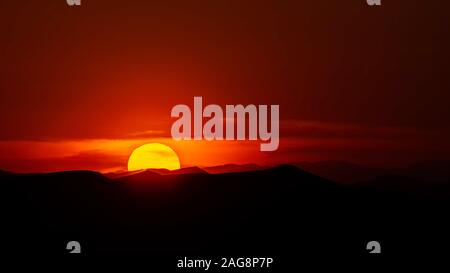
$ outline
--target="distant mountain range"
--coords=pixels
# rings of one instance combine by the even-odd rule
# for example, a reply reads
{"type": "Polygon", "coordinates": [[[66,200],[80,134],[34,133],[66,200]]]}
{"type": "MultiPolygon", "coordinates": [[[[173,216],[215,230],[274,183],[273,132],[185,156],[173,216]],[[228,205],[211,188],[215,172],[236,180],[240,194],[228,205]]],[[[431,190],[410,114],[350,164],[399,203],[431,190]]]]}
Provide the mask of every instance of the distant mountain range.
{"type": "Polygon", "coordinates": [[[21,174],[1,173],[0,211],[2,215],[1,238],[3,251],[23,254],[23,247],[28,245],[39,246],[39,254],[57,254],[66,252],[65,245],[68,240],[79,240],[86,254],[98,254],[119,253],[123,254],[182,255],[218,254],[223,255],[269,255],[290,261],[286,257],[302,255],[359,255],[367,253],[364,245],[370,240],[378,240],[384,245],[386,253],[424,253],[447,252],[446,246],[449,241],[449,225],[445,218],[448,206],[450,193],[449,188],[438,184],[428,184],[418,190],[419,183],[411,184],[398,177],[390,176],[375,183],[352,185],[336,183],[291,165],[283,165],[254,171],[210,174],[199,168],[189,168],[174,172],[149,170],[118,175],[113,177],[90,171],[75,171],[41,174],[21,174]]]}
{"type": "Polygon", "coordinates": [[[345,161],[331,161],[309,162],[298,162],[293,165],[300,167],[300,168],[337,182],[347,183],[368,182],[376,180],[380,177],[387,176],[400,176],[414,180],[431,181],[450,181],[450,161],[432,161],[422,161],[403,168],[386,168],[365,166],[345,161]]]}
{"type": "Polygon", "coordinates": [[[210,167],[205,167],[204,169],[209,173],[216,174],[221,173],[240,172],[244,172],[260,170],[265,169],[265,167],[257,165],[258,164],[245,164],[241,165],[235,164],[227,164],[223,165],[210,167]]]}
{"type": "MultiPolygon", "coordinates": [[[[241,165],[235,164],[227,164],[223,165],[208,167],[187,167],[176,170],[171,171],[166,169],[150,169],[144,170],[151,172],[163,175],[177,174],[202,173],[219,174],[223,173],[240,172],[245,172],[266,169],[267,167],[260,166],[255,164],[245,164],[241,165]]],[[[114,178],[131,175],[136,173],[143,172],[143,170],[139,171],[131,171],[133,172],[123,171],[115,172],[104,174],[110,178],[114,178]]]]}
{"type": "MultiPolygon", "coordinates": [[[[422,161],[403,168],[386,168],[366,166],[345,161],[321,161],[317,162],[298,162],[290,164],[301,169],[336,182],[347,184],[358,183],[362,184],[379,180],[382,177],[393,176],[402,177],[405,179],[434,182],[443,182],[450,181],[450,161],[422,161]]],[[[206,167],[188,167],[173,171],[162,169],[148,169],[148,171],[164,175],[175,174],[204,173],[217,174],[237,172],[247,172],[267,169],[271,167],[262,166],[255,164],[245,164],[241,165],[235,164],[227,164],[223,165],[206,167]]],[[[143,171],[128,172],[124,171],[123,172],[109,173],[105,175],[112,178],[131,175],[143,171]]]]}

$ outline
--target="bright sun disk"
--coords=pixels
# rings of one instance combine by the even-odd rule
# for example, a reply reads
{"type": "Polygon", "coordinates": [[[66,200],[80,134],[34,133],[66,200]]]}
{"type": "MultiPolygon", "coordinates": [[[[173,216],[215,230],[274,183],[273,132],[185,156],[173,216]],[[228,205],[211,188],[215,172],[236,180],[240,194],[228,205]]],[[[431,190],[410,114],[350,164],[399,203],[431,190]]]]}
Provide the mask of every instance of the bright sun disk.
{"type": "Polygon", "coordinates": [[[128,160],[128,171],[132,171],[146,169],[153,169],[151,168],[159,169],[163,168],[164,169],[173,170],[180,169],[180,162],[178,157],[176,153],[169,147],[165,145],[158,143],[149,143],[141,146],[133,150],[128,160]]]}

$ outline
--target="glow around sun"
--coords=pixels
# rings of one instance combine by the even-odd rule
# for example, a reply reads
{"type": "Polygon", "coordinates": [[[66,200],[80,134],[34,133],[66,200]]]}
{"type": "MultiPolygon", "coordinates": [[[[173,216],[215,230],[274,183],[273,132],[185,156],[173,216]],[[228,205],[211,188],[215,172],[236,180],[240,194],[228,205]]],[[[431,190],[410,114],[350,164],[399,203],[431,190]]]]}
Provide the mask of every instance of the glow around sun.
{"type": "Polygon", "coordinates": [[[180,162],[178,157],[176,153],[169,147],[165,145],[158,143],[148,143],[150,144],[145,144],[133,150],[128,160],[128,171],[133,171],[138,170],[155,168],[156,169],[160,169],[162,168],[170,170],[175,170],[180,168],[180,162]]]}

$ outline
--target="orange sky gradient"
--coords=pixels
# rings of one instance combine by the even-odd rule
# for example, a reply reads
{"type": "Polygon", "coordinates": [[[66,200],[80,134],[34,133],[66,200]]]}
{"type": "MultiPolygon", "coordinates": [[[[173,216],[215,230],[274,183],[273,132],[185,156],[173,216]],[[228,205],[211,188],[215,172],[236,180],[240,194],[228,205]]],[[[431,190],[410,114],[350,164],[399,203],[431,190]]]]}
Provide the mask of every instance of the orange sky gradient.
{"type": "Polygon", "coordinates": [[[227,164],[246,164],[250,163],[265,166],[306,161],[339,160],[351,161],[374,166],[401,166],[424,158],[445,159],[450,149],[449,145],[430,148],[430,142],[439,139],[444,140],[440,133],[430,131],[426,133],[404,128],[373,128],[358,126],[329,124],[306,122],[286,122],[281,131],[284,136],[281,140],[279,150],[272,152],[260,152],[259,147],[259,141],[175,141],[168,137],[140,137],[146,134],[164,134],[164,132],[144,132],[126,139],[91,139],[69,140],[42,140],[0,141],[0,165],[3,169],[16,172],[45,172],[86,169],[104,172],[122,171],[126,169],[128,158],[132,151],[143,144],[155,142],[167,145],[175,151],[181,160],[181,167],[199,166],[203,167],[227,164]]]}
{"type": "Polygon", "coordinates": [[[436,8],[430,3],[425,6],[418,0],[409,1],[408,6],[393,0],[376,9],[370,9],[364,1],[182,1],[106,0],[86,1],[79,7],[70,7],[62,1],[1,1],[0,9],[0,169],[18,172],[42,172],[83,169],[106,172],[126,169],[128,157],[134,148],[146,143],[156,142],[166,144],[175,150],[184,166],[210,166],[230,163],[270,165],[303,161],[344,160],[363,164],[396,166],[429,159],[448,159],[449,152],[450,122],[450,81],[447,74],[450,42],[446,8],[436,8]],[[280,105],[280,146],[276,152],[259,152],[259,141],[173,141],[170,137],[170,111],[175,104],[192,105],[194,96],[202,96],[204,104],[280,105]]]}

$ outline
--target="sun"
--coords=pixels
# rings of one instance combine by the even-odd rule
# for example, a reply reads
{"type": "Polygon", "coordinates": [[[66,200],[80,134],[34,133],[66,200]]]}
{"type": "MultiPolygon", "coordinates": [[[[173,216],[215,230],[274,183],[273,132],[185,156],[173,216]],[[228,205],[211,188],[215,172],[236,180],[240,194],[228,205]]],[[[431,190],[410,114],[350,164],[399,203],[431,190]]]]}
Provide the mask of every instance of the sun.
{"type": "Polygon", "coordinates": [[[160,169],[162,168],[172,170],[180,169],[180,162],[178,157],[176,153],[169,147],[165,145],[158,143],[149,143],[141,146],[133,150],[128,160],[128,171],[132,171],[146,169],[156,168],[160,169]]]}

